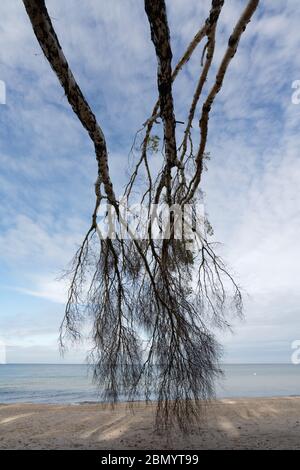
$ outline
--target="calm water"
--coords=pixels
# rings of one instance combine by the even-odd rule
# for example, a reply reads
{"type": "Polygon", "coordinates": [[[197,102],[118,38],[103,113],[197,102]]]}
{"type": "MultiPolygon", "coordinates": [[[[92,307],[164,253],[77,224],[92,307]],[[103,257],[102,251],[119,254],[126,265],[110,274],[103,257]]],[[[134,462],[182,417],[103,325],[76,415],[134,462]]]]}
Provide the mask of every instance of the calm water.
{"type": "MultiPolygon", "coordinates": [[[[84,365],[58,365],[9,364],[0,366],[0,403],[25,402],[48,403],[77,403],[89,401],[97,401],[99,396],[88,371],[88,367],[84,365]]],[[[272,365],[254,364],[250,365],[224,365],[225,378],[217,384],[217,397],[244,397],[285,396],[300,395],[300,366],[290,365],[272,365]]]]}

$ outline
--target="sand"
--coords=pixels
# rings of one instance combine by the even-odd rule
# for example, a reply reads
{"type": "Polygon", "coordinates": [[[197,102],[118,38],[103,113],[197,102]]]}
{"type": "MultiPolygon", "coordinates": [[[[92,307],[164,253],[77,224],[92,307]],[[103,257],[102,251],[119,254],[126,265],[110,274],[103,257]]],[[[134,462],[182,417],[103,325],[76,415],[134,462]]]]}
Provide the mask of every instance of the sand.
{"type": "Polygon", "coordinates": [[[154,407],[139,403],[135,404],[133,412],[129,411],[126,404],[120,404],[113,410],[100,404],[62,405],[16,404],[0,405],[0,449],[105,449],[109,450],[124,449],[134,450],[139,449],[169,450],[210,449],[300,449],[300,397],[245,399],[226,399],[214,402],[210,406],[201,430],[194,428],[188,436],[175,430],[162,434],[155,432],[153,426],[154,407]]]}

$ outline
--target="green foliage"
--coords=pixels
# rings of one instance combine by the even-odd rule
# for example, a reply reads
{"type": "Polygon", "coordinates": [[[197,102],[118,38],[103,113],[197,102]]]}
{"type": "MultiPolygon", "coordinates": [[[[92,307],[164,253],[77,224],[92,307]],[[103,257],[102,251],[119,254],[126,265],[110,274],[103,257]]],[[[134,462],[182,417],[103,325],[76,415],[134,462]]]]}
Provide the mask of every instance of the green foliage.
{"type": "Polygon", "coordinates": [[[147,144],[147,150],[152,154],[157,153],[159,149],[160,137],[157,135],[152,135],[154,136],[149,136],[149,138],[147,144]]]}

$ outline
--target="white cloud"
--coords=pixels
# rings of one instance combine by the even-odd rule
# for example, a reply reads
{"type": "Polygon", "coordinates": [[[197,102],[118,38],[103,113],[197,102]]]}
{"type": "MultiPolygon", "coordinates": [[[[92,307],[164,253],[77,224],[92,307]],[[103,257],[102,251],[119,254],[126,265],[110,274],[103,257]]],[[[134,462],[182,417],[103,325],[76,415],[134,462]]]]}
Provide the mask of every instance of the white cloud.
{"type": "Polygon", "coordinates": [[[41,279],[39,276],[35,283],[33,279],[32,280],[37,290],[33,290],[25,288],[15,288],[18,292],[28,295],[45,299],[49,300],[53,302],[61,304],[65,304],[67,296],[67,292],[68,286],[60,280],[60,281],[51,280],[47,279],[41,279]]]}
{"type": "MultiPolygon", "coordinates": [[[[300,261],[300,251],[298,247],[300,165],[298,161],[300,108],[291,104],[292,82],[300,77],[300,71],[296,59],[300,46],[298,2],[278,0],[274,2],[264,2],[244,35],[211,115],[208,146],[212,159],[204,179],[208,212],[218,240],[225,243],[224,254],[250,296],[246,303],[246,321],[242,324],[236,323],[235,337],[225,337],[226,348],[236,359],[286,358],[290,339],[299,329],[298,265],[300,261]]],[[[25,303],[31,297],[54,301],[50,308],[62,309],[65,289],[54,281],[60,270],[66,266],[87,227],[94,200],[92,185],[95,177],[95,165],[92,145],[72,112],[52,71],[41,53],[21,1],[1,0],[0,9],[2,22],[1,77],[7,84],[7,106],[1,107],[4,138],[0,143],[0,189],[3,200],[0,208],[1,224],[0,240],[2,260],[7,270],[0,283],[23,291],[25,303]]],[[[155,56],[142,3],[131,0],[110,2],[86,0],[81,2],[48,0],[47,4],[62,45],[81,87],[91,103],[107,136],[114,181],[121,183],[125,176],[119,170],[126,167],[128,154],[134,134],[150,113],[156,97],[155,56]]],[[[175,62],[206,17],[210,2],[174,0],[167,2],[170,14],[170,24],[175,62]]],[[[176,105],[181,119],[186,119],[186,112],[200,68],[201,46],[175,85],[176,105]]],[[[220,47],[217,51],[211,75],[212,79],[220,61],[235,20],[244,5],[242,0],[225,1],[217,35],[220,47]]],[[[48,320],[54,332],[61,314],[58,310],[54,320],[48,320]]],[[[47,341],[41,334],[40,341],[47,341]]]]}

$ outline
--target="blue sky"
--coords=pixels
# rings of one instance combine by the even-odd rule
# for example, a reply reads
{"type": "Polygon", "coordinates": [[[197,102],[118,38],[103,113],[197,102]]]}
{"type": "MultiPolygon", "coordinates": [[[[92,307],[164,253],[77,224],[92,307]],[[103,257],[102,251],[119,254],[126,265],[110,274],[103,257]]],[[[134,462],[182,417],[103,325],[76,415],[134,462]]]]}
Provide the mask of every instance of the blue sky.
{"type": "MultiPolygon", "coordinates": [[[[223,243],[222,252],[245,291],[245,320],[232,320],[234,334],[218,335],[224,346],[224,359],[228,362],[290,362],[292,340],[300,339],[299,246],[300,209],[299,198],[300,167],[299,152],[300,105],[292,104],[292,82],[300,78],[299,54],[300,50],[300,13],[298,0],[264,0],[246,31],[211,115],[208,144],[211,157],[204,179],[205,203],[217,240],[223,243]]],[[[59,357],[57,344],[58,329],[64,310],[65,286],[56,280],[71,258],[87,228],[94,202],[93,187],[96,167],[92,146],[85,132],[70,109],[57,80],[40,50],[20,0],[2,0],[0,4],[1,25],[0,76],[7,88],[7,104],[0,106],[0,338],[7,346],[7,362],[81,362],[85,356],[85,343],[69,351],[63,360],[59,357]]],[[[106,135],[114,184],[121,190],[126,178],[128,154],[135,132],[150,114],[156,98],[156,62],[142,0],[67,0],[47,0],[48,9],[68,60],[81,87],[97,116],[106,135]]],[[[209,8],[209,1],[167,0],[175,63],[204,20],[209,8]]],[[[201,47],[174,86],[177,118],[184,121],[199,72],[201,47]]],[[[218,33],[218,48],[211,73],[212,78],[224,51],[228,37],[245,1],[227,0],[220,18],[218,33]]]]}

